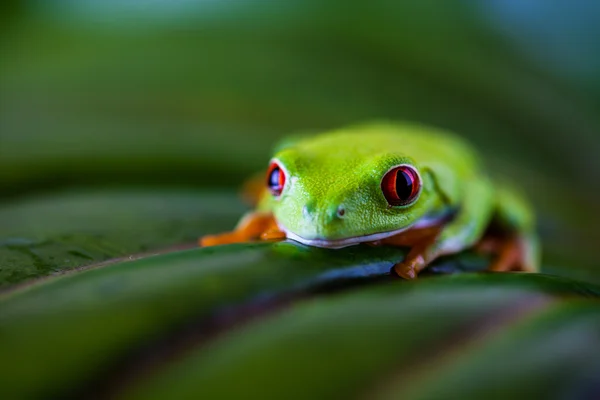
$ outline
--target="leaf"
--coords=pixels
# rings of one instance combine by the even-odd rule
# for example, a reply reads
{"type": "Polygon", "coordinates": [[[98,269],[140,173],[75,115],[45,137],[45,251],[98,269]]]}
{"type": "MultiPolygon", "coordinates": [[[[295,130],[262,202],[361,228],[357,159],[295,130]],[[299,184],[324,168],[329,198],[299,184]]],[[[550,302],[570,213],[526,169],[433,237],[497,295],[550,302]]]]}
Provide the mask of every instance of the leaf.
{"type": "Polygon", "coordinates": [[[234,226],[245,208],[237,198],[228,192],[212,192],[189,190],[122,190],[99,190],[76,191],[15,202],[0,208],[0,288],[29,279],[57,273],[118,257],[131,256],[144,252],[151,254],[175,246],[194,245],[200,235],[228,229],[234,226]]]}
{"type": "Polygon", "coordinates": [[[600,311],[595,304],[583,302],[557,305],[556,300],[540,291],[496,288],[494,276],[481,279],[479,286],[440,285],[407,292],[394,287],[361,290],[357,293],[304,302],[274,316],[225,335],[209,345],[202,346],[167,368],[165,373],[143,383],[138,390],[126,393],[126,398],[205,397],[237,398],[249,395],[268,399],[289,398],[377,397],[402,398],[446,398],[452,396],[476,399],[491,393],[494,399],[536,394],[540,398],[550,398],[559,390],[565,393],[584,376],[593,377],[599,366],[594,360],[600,353],[599,349],[589,350],[599,341],[600,311]],[[568,364],[568,372],[562,370],[568,364]]]}
{"type": "MultiPolygon", "coordinates": [[[[173,389],[170,379],[184,379],[176,387],[195,392],[204,390],[198,375],[173,374],[165,361],[187,363],[199,358],[215,367],[219,365],[253,372],[255,362],[266,362],[264,371],[279,371],[291,358],[300,369],[299,356],[309,357],[306,374],[322,379],[312,369],[325,350],[350,334],[360,346],[346,343],[347,351],[354,349],[357,364],[347,363],[337,366],[339,385],[329,381],[328,390],[339,390],[344,381],[347,385],[364,367],[372,368],[373,379],[391,368],[393,359],[401,363],[403,350],[390,360],[389,343],[379,337],[387,331],[392,341],[415,350],[420,347],[409,345],[423,335],[422,340],[442,341],[462,324],[477,326],[486,318],[506,313],[506,309],[535,306],[539,300],[544,304],[566,296],[600,296],[600,289],[594,286],[538,275],[490,274],[441,278],[424,278],[413,284],[390,278],[388,272],[393,262],[401,257],[402,250],[390,248],[352,247],[341,251],[307,248],[289,243],[234,245],[176,252],[112,265],[55,278],[6,294],[0,302],[0,376],[11,376],[2,386],[4,397],[61,396],[93,390],[112,392],[126,388],[136,381],[132,371],[152,367],[149,373],[159,386],[149,392],[161,393],[160,378],[164,372],[166,387],[173,389]],[[253,349],[252,364],[244,364],[241,352],[235,366],[216,357],[198,356],[195,347],[214,340],[217,347],[224,339],[226,349],[253,349]],[[393,281],[379,288],[359,290],[327,300],[320,298],[335,290],[351,290],[359,284],[382,282],[393,281]],[[278,338],[291,334],[305,345],[287,356],[278,338]],[[235,336],[219,335],[250,317],[250,331],[235,336]],[[361,357],[375,357],[364,366],[361,357]],[[316,298],[304,305],[300,298],[316,298]],[[253,333],[253,318],[258,325],[257,333],[253,333]],[[346,368],[360,368],[352,375],[346,368]],[[266,354],[261,346],[273,346],[266,354]],[[249,346],[257,339],[263,345],[249,346]],[[279,321],[279,308],[284,318],[279,321]]],[[[323,384],[302,376],[306,388],[318,396],[323,384]]],[[[272,381],[268,386],[273,393],[291,389],[282,379],[279,386],[272,381]]],[[[406,353],[407,361],[418,358],[416,353],[406,353]]],[[[423,342],[421,347],[432,347],[433,343],[423,342]]],[[[216,374],[230,374],[226,368],[216,374]]],[[[182,367],[188,372],[197,367],[182,367]]],[[[214,381],[220,386],[227,381],[214,381]]],[[[295,376],[301,372],[294,366],[295,376]]]]}
{"type": "Polygon", "coordinates": [[[268,299],[341,277],[380,275],[389,271],[391,264],[374,255],[403,254],[395,249],[353,249],[343,252],[309,250],[284,243],[273,245],[243,245],[201,249],[172,253],[90,270],[48,281],[8,295],[0,306],[0,351],[5,361],[0,368],[0,376],[12,376],[2,389],[13,396],[48,392],[68,388],[73,382],[93,379],[95,373],[109,367],[114,359],[120,359],[127,349],[173,330],[190,318],[204,319],[242,301],[268,299]],[[46,363],[35,363],[41,353],[46,363]],[[39,341],[39,332],[44,332],[44,341],[39,341]]]}
{"type": "Polygon", "coordinates": [[[572,301],[559,304],[554,304],[539,312],[515,323],[498,332],[494,332],[462,346],[431,369],[423,367],[403,375],[382,390],[382,398],[442,398],[450,389],[455,397],[474,399],[485,397],[492,393],[492,398],[585,398],[593,394],[597,387],[600,370],[600,351],[597,345],[600,340],[600,310],[597,303],[572,301]]]}

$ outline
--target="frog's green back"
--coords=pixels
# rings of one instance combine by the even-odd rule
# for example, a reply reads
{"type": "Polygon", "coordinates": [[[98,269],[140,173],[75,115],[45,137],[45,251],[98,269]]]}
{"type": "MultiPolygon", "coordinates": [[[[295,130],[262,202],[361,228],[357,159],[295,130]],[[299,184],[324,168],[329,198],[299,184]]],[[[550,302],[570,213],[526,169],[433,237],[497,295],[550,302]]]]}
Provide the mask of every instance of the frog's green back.
{"type": "Polygon", "coordinates": [[[301,136],[294,140],[288,140],[277,147],[279,151],[287,147],[291,147],[305,155],[307,162],[317,162],[324,170],[329,165],[349,170],[358,167],[366,160],[372,160],[378,157],[393,154],[413,160],[416,165],[426,165],[434,170],[451,166],[455,172],[465,176],[481,173],[481,169],[475,151],[459,137],[447,132],[416,124],[401,124],[380,122],[352,126],[312,136],[301,136]]]}

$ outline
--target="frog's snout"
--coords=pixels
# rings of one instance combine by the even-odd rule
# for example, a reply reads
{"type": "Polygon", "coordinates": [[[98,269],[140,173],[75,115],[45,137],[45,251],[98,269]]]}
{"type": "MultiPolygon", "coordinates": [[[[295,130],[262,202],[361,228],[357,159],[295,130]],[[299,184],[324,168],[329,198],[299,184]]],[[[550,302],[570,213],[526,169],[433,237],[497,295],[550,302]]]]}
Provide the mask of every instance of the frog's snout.
{"type": "Polygon", "coordinates": [[[320,236],[325,234],[332,227],[340,222],[347,214],[347,208],[341,203],[336,203],[318,206],[313,203],[308,203],[302,207],[302,214],[308,226],[312,226],[313,228],[320,236]]]}

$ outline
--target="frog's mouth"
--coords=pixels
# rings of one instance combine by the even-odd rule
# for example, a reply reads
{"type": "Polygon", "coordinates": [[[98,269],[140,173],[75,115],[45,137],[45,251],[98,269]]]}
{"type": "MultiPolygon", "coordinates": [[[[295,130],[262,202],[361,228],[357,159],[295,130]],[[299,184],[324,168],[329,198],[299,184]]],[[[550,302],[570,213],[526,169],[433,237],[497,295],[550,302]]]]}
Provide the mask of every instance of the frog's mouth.
{"type": "Polygon", "coordinates": [[[411,228],[413,226],[409,226],[397,230],[361,236],[337,239],[326,239],[322,238],[306,239],[296,234],[281,227],[279,228],[286,234],[287,238],[308,246],[332,249],[338,249],[355,245],[367,242],[373,242],[393,236],[403,232],[411,228]]]}
{"type": "Polygon", "coordinates": [[[435,226],[447,220],[453,214],[448,212],[424,217],[412,224],[396,230],[359,236],[336,239],[314,238],[308,239],[300,236],[289,230],[279,223],[278,224],[279,229],[286,234],[287,238],[303,244],[309,246],[332,249],[337,249],[360,244],[360,243],[373,242],[391,237],[413,228],[417,229],[435,226]]]}

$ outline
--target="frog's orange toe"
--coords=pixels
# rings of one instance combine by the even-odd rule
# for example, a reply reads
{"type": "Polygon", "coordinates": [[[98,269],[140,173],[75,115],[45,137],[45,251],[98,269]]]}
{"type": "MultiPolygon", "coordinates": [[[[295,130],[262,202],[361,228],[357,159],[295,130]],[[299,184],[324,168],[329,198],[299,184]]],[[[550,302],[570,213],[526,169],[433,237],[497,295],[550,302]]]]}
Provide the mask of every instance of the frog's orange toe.
{"type": "Polygon", "coordinates": [[[417,274],[415,270],[411,265],[407,265],[403,263],[394,266],[394,270],[397,275],[402,278],[408,280],[413,280],[417,278],[417,274]]]}
{"type": "Polygon", "coordinates": [[[283,232],[278,230],[273,230],[262,233],[260,237],[261,240],[276,241],[285,240],[287,235],[283,232]]]}
{"type": "Polygon", "coordinates": [[[239,241],[234,235],[228,234],[223,234],[219,235],[208,235],[204,236],[199,239],[198,244],[202,247],[208,247],[227,244],[235,243],[239,241]]]}
{"type": "Polygon", "coordinates": [[[201,237],[198,241],[199,246],[202,247],[207,247],[214,246],[219,244],[215,238],[215,236],[203,236],[205,237],[201,237]]]}

